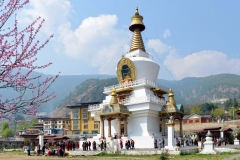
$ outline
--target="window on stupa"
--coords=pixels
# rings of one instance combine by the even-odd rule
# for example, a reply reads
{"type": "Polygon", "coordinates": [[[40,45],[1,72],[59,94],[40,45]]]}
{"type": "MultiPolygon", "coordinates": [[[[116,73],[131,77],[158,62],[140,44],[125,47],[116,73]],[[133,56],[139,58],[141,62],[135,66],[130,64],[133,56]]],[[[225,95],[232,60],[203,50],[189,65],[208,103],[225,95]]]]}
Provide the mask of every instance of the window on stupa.
{"type": "Polygon", "coordinates": [[[123,81],[128,75],[130,79],[131,77],[131,72],[130,68],[126,65],[123,65],[122,67],[121,74],[122,72],[122,77],[123,81]]]}

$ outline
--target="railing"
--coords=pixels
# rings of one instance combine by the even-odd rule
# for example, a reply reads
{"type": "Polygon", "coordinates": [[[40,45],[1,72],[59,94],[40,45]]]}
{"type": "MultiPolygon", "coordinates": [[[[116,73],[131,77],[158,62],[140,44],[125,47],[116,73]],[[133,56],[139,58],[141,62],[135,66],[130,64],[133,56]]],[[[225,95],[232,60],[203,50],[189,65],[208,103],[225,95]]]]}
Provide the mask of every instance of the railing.
{"type": "Polygon", "coordinates": [[[153,95],[149,95],[145,96],[137,97],[129,98],[125,99],[120,102],[120,103],[125,105],[129,104],[133,104],[147,102],[153,102],[158,103],[163,106],[164,105],[166,104],[165,99],[161,99],[153,95]]]}
{"type": "Polygon", "coordinates": [[[141,78],[143,79],[136,80],[131,82],[120,84],[115,85],[107,87],[104,87],[104,92],[108,92],[112,90],[112,88],[118,89],[127,87],[131,87],[139,85],[146,84],[151,86],[155,88],[160,88],[165,91],[167,92],[169,89],[163,86],[157,84],[145,78],[141,78]]]}
{"type": "Polygon", "coordinates": [[[100,108],[100,104],[92,104],[94,105],[89,105],[88,107],[88,111],[99,110],[100,108]]]}
{"type": "MultiPolygon", "coordinates": [[[[153,95],[148,95],[144,96],[138,97],[127,98],[119,102],[124,105],[134,104],[148,102],[153,102],[157,103],[162,106],[166,104],[166,103],[165,99],[161,99],[153,95]]],[[[93,105],[89,105],[88,107],[88,111],[96,111],[100,110],[100,104],[95,104],[93,105]]]]}

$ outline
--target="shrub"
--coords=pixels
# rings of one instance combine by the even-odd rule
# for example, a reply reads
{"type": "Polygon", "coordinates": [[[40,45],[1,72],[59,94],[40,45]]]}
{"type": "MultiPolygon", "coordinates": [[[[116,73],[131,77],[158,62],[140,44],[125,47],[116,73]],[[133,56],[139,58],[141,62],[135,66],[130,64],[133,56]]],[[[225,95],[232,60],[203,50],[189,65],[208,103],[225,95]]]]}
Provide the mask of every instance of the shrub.
{"type": "Polygon", "coordinates": [[[163,150],[160,156],[160,160],[168,160],[169,159],[169,155],[167,151],[165,153],[163,150]]]}

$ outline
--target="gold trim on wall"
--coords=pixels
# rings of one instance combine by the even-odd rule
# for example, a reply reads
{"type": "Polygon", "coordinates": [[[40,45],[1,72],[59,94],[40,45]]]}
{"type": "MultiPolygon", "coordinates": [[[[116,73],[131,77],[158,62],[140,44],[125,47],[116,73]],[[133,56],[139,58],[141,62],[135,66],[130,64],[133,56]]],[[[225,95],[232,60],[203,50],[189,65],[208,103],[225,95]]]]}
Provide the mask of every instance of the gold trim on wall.
{"type": "Polygon", "coordinates": [[[131,73],[130,77],[131,76],[132,81],[135,81],[136,79],[136,72],[134,64],[129,58],[122,57],[122,58],[118,63],[117,68],[117,72],[116,70],[117,74],[118,80],[121,85],[123,83],[122,72],[121,74],[122,67],[123,65],[127,65],[130,69],[131,73]]]}

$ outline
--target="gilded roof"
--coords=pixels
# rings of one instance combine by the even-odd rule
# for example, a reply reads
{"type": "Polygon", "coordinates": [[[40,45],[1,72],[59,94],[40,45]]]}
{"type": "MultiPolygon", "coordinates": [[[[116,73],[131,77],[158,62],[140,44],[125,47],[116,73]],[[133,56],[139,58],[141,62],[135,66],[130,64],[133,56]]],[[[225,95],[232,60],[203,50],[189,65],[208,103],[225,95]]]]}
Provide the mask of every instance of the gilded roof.
{"type": "Polygon", "coordinates": [[[145,26],[142,21],[143,19],[144,18],[140,15],[139,14],[138,9],[137,7],[135,14],[131,19],[131,22],[132,20],[130,27],[129,25],[129,30],[133,32],[133,35],[131,43],[129,52],[131,52],[135,50],[140,49],[144,51],[145,51],[145,49],[141,34],[141,30],[142,32],[145,28],[145,26]]]}

